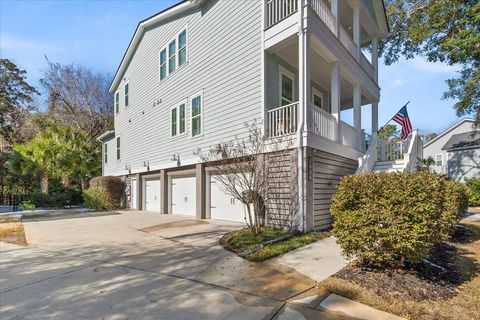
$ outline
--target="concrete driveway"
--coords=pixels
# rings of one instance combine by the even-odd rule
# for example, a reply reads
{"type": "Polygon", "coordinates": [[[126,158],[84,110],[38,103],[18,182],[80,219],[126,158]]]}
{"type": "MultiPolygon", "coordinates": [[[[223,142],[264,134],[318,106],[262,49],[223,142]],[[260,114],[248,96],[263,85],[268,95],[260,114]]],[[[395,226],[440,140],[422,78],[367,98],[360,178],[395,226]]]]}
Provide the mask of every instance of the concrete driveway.
{"type": "Polygon", "coordinates": [[[316,282],[288,267],[273,263],[256,264],[247,262],[224,250],[218,244],[218,240],[224,233],[242,227],[238,224],[211,220],[201,221],[185,217],[144,212],[126,212],[118,214],[99,214],[82,213],[24,219],[24,226],[29,247],[22,247],[1,243],[0,260],[0,319],[288,319],[294,310],[297,319],[347,319],[343,316],[299,306],[292,306],[285,301],[313,287],[316,282]]]}

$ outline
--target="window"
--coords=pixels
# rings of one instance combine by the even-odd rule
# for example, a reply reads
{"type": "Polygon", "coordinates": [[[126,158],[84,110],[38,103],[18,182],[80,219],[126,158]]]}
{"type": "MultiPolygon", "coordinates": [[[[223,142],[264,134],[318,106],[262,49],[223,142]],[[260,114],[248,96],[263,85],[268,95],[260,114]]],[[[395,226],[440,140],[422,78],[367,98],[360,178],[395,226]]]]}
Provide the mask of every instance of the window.
{"type": "Polygon", "coordinates": [[[174,39],[169,45],[168,47],[169,61],[168,63],[169,67],[169,73],[172,73],[176,68],[176,42],[174,39]]]}
{"type": "Polygon", "coordinates": [[[191,101],[191,136],[194,137],[200,135],[202,132],[202,96],[200,95],[196,95],[191,101]]]}
{"type": "Polygon", "coordinates": [[[436,166],[443,166],[443,154],[437,154],[435,160],[436,166]]]}
{"type": "Polygon", "coordinates": [[[115,107],[116,113],[119,113],[119,94],[118,90],[115,94],[115,107]]]}
{"type": "Polygon", "coordinates": [[[104,163],[106,164],[108,160],[107,151],[108,151],[107,147],[107,143],[104,143],[104,163]]]}
{"type": "Polygon", "coordinates": [[[312,88],[312,104],[317,107],[322,109],[327,112],[330,112],[324,102],[324,97],[323,93],[316,89],[317,88],[312,88]]]}
{"type": "Polygon", "coordinates": [[[120,160],[120,137],[117,137],[117,160],[120,160]]]}
{"type": "Polygon", "coordinates": [[[186,102],[182,102],[171,109],[171,135],[172,137],[183,134],[186,132],[185,118],[186,108],[186,102]]]}
{"type": "Polygon", "coordinates": [[[279,71],[280,79],[279,77],[280,89],[280,102],[281,106],[287,105],[292,103],[294,99],[294,75],[281,66],[279,66],[279,71]]]}
{"type": "Polygon", "coordinates": [[[167,75],[167,63],[166,52],[166,48],[160,52],[160,80],[164,79],[167,75]]]}
{"type": "Polygon", "coordinates": [[[173,38],[168,43],[160,52],[159,62],[160,66],[159,71],[160,80],[164,79],[178,68],[186,63],[188,58],[187,47],[187,31],[188,30],[184,29],[173,38]]]}
{"type": "Polygon", "coordinates": [[[187,55],[186,48],[186,30],[184,30],[179,34],[178,39],[178,66],[179,66],[183,65],[186,61],[187,58],[186,53],[187,55]]]}
{"type": "Polygon", "coordinates": [[[129,104],[129,83],[126,83],[124,87],[125,101],[125,106],[126,108],[129,104]]]}

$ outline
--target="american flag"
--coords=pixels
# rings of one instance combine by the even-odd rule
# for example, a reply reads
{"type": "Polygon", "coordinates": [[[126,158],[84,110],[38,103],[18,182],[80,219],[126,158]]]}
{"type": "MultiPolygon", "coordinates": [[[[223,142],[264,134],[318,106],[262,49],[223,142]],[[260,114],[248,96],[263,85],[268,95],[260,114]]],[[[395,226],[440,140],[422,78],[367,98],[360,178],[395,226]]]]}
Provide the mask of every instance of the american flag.
{"type": "Polygon", "coordinates": [[[407,138],[407,137],[412,131],[412,127],[408,114],[406,106],[403,106],[400,110],[393,118],[393,120],[402,126],[401,137],[402,140],[407,138]]]}

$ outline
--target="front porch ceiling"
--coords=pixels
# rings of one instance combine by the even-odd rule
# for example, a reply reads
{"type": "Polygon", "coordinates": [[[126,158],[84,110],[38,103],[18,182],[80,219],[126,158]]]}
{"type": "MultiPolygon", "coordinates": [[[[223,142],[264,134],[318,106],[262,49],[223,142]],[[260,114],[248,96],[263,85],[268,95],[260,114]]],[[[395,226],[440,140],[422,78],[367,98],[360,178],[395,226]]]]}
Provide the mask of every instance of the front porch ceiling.
{"type": "MultiPolygon", "coordinates": [[[[331,65],[320,55],[315,50],[310,50],[311,56],[311,80],[318,85],[323,88],[328,92],[330,91],[331,83],[330,77],[331,73],[331,65]]],[[[268,52],[269,54],[274,55],[284,61],[297,70],[298,70],[298,40],[288,41],[288,45],[276,46],[272,47],[268,52]]],[[[341,76],[340,87],[341,99],[340,97],[342,111],[352,108],[353,102],[353,84],[341,76]]],[[[371,102],[362,95],[362,105],[370,104],[371,102]]]]}

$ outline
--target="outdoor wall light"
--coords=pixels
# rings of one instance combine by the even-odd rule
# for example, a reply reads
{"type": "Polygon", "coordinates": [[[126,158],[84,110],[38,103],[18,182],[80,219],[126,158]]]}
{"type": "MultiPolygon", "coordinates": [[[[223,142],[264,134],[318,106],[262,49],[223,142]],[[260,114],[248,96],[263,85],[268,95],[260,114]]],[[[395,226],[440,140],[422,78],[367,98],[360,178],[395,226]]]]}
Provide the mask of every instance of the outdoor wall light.
{"type": "Polygon", "coordinates": [[[180,166],[181,164],[180,159],[180,155],[178,154],[174,154],[173,153],[172,158],[171,160],[173,161],[177,161],[177,166],[180,166]]]}
{"type": "Polygon", "coordinates": [[[143,162],[143,167],[146,167],[148,172],[150,169],[149,165],[149,161],[148,160],[143,162]]]}
{"type": "Polygon", "coordinates": [[[128,172],[128,174],[131,174],[131,166],[129,165],[125,165],[125,170],[129,171],[128,172]]]}

